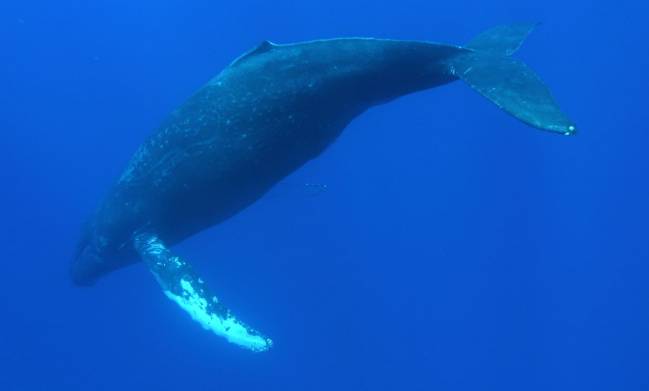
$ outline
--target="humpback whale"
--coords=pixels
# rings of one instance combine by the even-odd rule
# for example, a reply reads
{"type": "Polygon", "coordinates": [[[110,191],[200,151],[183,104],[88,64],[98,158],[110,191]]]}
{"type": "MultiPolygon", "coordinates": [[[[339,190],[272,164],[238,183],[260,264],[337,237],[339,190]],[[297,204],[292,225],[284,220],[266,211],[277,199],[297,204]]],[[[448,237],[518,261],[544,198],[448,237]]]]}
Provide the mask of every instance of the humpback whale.
{"type": "Polygon", "coordinates": [[[258,200],[276,183],[326,149],[353,119],[371,107],[385,103],[404,95],[461,80],[502,109],[532,127],[560,134],[575,134],[575,125],[559,108],[547,87],[527,65],[511,56],[536,25],[521,23],[490,28],[462,46],[426,42],[367,38],[339,38],[288,44],[277,44],[266,41],[239,57],[201,88],[167,118],[137,150],[124,171],[84,227],[71,267],[71,278],[77,285],[90,285],[103,275],[141,260],[152,272],[165,294],[205,328],[242,347],[255,351],[264,351],[271,347],[272,340],[239,320],[211,291],[186,260],[174,255],[169,247],[204,229],[222,222],[258,200]]]}

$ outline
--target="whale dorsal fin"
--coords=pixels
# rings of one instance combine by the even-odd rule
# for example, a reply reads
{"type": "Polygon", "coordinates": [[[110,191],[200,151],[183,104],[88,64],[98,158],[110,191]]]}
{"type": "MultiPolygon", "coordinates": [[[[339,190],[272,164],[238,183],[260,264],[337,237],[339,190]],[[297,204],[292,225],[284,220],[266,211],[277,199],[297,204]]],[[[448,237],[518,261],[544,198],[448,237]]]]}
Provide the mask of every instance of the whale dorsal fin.
{"type": "Polygon", "coordinates": [[[248,51],[243,54],[234,60],[229,66],[234,66],[240,63],[245,60],[258,55],[269,51],[278,45],[267,40],[263,40],[260,44],[248,51]]]}
{"type": "Polygon", "coordinates": [[[255,54],[262,53],[266,51],[270,50],[277,45],[267,40],[264,40],[253,50],[255,54]]]}

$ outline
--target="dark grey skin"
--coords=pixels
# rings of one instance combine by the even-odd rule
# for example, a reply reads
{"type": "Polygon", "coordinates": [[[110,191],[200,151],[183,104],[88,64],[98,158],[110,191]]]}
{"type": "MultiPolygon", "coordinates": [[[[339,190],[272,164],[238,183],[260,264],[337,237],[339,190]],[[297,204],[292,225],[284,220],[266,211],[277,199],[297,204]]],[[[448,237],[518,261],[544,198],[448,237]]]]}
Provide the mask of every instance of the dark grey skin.
{"type": "MultiPolygon", "coordinates": [[[[543,85],[522,91],[540,96],[538,105],[528,107],[531,98],[520,99],[511,93],[511,88],[520,88],[519,80],[511,85],[507,73],[525,66],[507,56],[514,51],[531,28],[512,26],[503,33],[499,30],[477,38],[474,48],[422,42],[356,38],[324,40],[285,45],[275,45],[267,42],[236,60],[175,111],[138,150],[121,177],[85,228],[72,267],[72,276],[75,283],[87,286],[104,274],[138,261],[133,242],[133,236],[139,232],[152,232],[167,244],[172,245],[202,230],[225,220],[259,199],[276,183],[326,149],[355,117],[371,107],[410,93],[439,86],[461,78],[501,107],[533,126],[568,134],[574,132],[574,126],[554,109],[552,98],[543,85]],[[487,65],[493,64],[496,70],[490,73],[487,65]],[[502,47],[493,47],[496,37],[502,47]],[[499,95],[497,87],[509,93],[499,95]]],[[[521,81],[541,82],[526,68],[522,68],[521,81]]]]}

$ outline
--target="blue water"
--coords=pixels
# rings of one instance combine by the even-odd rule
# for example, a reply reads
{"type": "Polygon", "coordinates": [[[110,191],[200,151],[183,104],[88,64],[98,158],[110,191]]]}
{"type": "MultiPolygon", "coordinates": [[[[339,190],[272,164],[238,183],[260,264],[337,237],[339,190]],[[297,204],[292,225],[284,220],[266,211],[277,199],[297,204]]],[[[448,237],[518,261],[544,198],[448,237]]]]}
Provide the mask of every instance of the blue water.
{"type": "Polygon", "coordinates": [[[30,0],[0,4],[0,179],[2,278],[0,284],[0,390],[649,390],[649,157],[647,2],[635,1],[466,1],[275,1],[135,0],[62,1],[30,0]],[[578,123],[580,134],[570,138],[533,130],[505,114],[460,82],[410,96],[371,110],[356,120],[326,153],[288,178],[268,197],[227,222],[192,238],[174,249],[189,259],[236,314],[275,339],[273,351],[255,355],[203,330],[166,299],[142,263],[112,274],[91,288],[74,288],[67,274],[81,226],[141,142],[171,110],[241,53],[265,39],[281,43],[326,37],[361,36],[430,40],[461,44],[488,27],[519,20],[544,22],[517,54],[544,78],[564,110],[578,123]],[[314,195],[304,183],[324,184],[328,190],[314,195]]]}

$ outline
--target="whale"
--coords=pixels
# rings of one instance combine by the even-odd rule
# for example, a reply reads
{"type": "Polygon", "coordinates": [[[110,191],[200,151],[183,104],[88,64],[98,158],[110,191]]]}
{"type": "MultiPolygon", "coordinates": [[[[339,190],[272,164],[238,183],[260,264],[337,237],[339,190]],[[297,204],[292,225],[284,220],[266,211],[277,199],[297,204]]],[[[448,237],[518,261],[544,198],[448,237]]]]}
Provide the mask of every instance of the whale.
{"type": "Polygon", "coordinates": [[[203,230],[225,221],[261,198],[276,184],[304,164],[318,156],[333,143],[350,122],[367,110],[406,95],[461,80],[501,109],[528,125],[555,134],[574,135],[576,126],[559,107],[548,88],[533,70],[512,56],[537,24],[518,23],[495,27],[481,33],[465,45],[372,38],[338,38],[286,44],[278,44],[265,41],[237,58],[199,89],[164,120],[138,148],[122,173],[84,225],[70,268],[71,279],[76,285],[87,286],[113,271],[141,262],[150,270],[166,296],[178,305],[203,327],[239,346],[257,352],[268,350],[274,344],[272,339],[243,322],[213,294],[211,287],[196,273],[188,261],[174,254],[171,247],[203,230]]]}

